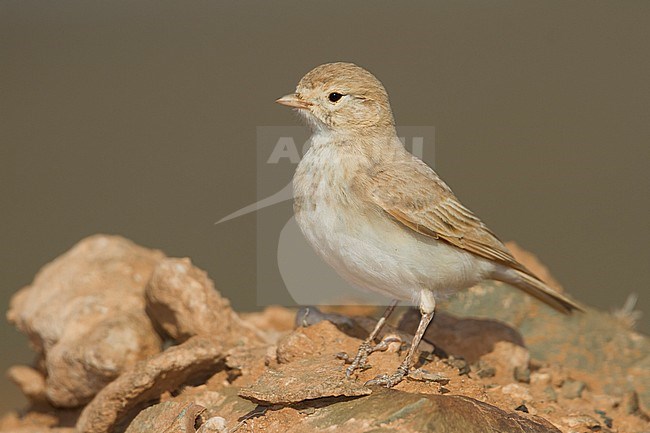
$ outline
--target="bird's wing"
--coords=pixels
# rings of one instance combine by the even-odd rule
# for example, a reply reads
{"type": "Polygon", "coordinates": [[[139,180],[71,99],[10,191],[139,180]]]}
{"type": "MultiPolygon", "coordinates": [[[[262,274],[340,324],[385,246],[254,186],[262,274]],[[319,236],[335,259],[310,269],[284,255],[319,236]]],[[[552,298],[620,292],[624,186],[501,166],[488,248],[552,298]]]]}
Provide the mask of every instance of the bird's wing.
{"type": "Polygon", "coordinates": [[[503,244],[478,217],[460,203],[451,190],[437,175],[431,168],[414,156],[405,161],[399,161],[383,165],[374,172],[371,172],[366,184],[372,200],[386,212],[405,226],[423,235],[438,239],[486,259],[514,268],[532,276],[535,276],[515,259],[503,244]]]}

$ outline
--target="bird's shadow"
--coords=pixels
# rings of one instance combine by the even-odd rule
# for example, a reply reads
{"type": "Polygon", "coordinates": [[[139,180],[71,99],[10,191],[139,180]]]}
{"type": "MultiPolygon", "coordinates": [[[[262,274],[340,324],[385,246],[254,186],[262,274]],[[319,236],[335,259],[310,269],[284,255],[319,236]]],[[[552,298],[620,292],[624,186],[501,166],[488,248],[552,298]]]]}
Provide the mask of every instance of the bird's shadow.
{"type": "MultiPolygon", "coordinates": [[[[429,352],[434,351],[435,355],[444,358],[451,356],[464,359],[469,363],[477,362],[482,356],[493,351],[497,343],[501,341],[508,342],[525,348],[523,336],[514,328],[505,323],[496,320],[479,318],[459,317],[443,312],[437,312],[432,322],[425,333],[420,346],[421,350],[429,352]]],[[[309,326],[326,319],[334,324],[344,333],[356,338],[364,339],[377,322],[375,318],[363,317],[350,317],[335,313],[324,313],[315,307],[305,307],[298,312],[296,318],[297,326],[309,326]]],[[[408,343],[412,337],[420,320],[420,312],[413,307],[404,312],[397,326],[386,325],[379,337],[391,333],[397,333],[408,343]]]]}

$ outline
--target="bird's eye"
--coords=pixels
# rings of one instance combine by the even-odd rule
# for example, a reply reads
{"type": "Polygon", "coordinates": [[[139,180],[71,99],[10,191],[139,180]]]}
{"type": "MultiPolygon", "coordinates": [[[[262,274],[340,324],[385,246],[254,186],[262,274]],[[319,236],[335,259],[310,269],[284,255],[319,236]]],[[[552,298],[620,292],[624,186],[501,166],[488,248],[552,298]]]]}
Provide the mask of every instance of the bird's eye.
{"type": "Polygon", "coordinates": [[[328,97],[329,101],[334,103],[340,100],[344,95],[341,94],[336,92],[332,92],[334,93],[330,93],[328,97]]]}

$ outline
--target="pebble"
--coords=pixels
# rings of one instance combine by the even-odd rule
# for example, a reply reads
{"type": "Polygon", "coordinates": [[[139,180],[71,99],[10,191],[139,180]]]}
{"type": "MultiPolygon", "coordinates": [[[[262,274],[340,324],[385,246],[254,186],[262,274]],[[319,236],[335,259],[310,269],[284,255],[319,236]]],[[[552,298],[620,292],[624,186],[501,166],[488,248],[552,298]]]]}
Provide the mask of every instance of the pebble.
{"type": "Polygon", "coordinates": [[[505,386],[501,389],[502,393],[510,396],[524,401],[529,402],[533,400],[531,395],[528,389],[521,385],[512,383],[505,386]]]}
{"type": "Polygon", "coordinates": [[[553,387],[551,386],[547,386],[544,390],[544,394],[545,394],[549,402],[557,402],[557,394],[553,387]]]}
{"type": "Polygon", "coordinates": [[[574,428],[587,429],[591,431],[601,431],[602,427],[599,422],[595,419],[589,416],[585,415],[580,415],[576,416],[566,417],[562,418],[562,422],[570,428],[574,428]]]}
{"type": "Polygon", "coordinates": [[[640,410],[638,394],[634,391],[633,391],[626,395],[625,404],[625,411],[627,415],[635,414],[640,410]]]}
{"type": "Polygon", "coordinates": [[[526,405],[522,404],[515,408],[515,411],[519,411],[527,413],[529,413],[529,411],[526,405]]]}
{"type": "Polygon", "coordinates": [[[530,378],[531,373],[529,368],[526,366],[517,366],[514,370],[514,378],[519,382],[526,383],[530,383],[531,377],[530,378]]]}
{"type": "Polygon", "coordinates": [[[605,411],[601,410],[595,410],[595,413],[599,415],[603,421],[603,422],[608,428],[612,428],[613,426],[613,420],[611,417],[607,416],[605,411]]]}
{"type": "Polygon", "coordinates": [[[462,358],[458,358],[451,356],[447,359],[447,364],[459,370],[459,375],[467,375],[471,371],[469,363],[464,359],[462,358]]]}
{"type": "Polygon", "coordinates": [[[483,360],[479,360],[476,364],[473,365],[473,369],[475,370],[476,375],[480,378],[490,378],[496,376],[496,371],[495,367],[483,360]]]}
{"type": "Polygon", "coordinates": [[[530,383],[533,385],[549,385],[551,382],[551,373],[535,372],[530,374],[530,383]]]}
{"type": "Polygon", "coordinates": [[[568,380],[563,383],[561,390],[561,394],[563,398],[570,399],[575,399],[580,398],[586,386],[585,382],[568,380]]]}
{"type": "Polygon", "coordinates": [[[408,373],[408,377],[414,380],[430,382],[435,382],[444,385],[448,384],[451,380],[449,378],[439,373],[432,373],[422,369],[418,369],[408,373]]]}
{"type": "Polygon", "coordinates": [[[227,433],[228,429],[225,418],[218,417],[213,417],[208,419],[197,431],[197,433],[227,433]]]}

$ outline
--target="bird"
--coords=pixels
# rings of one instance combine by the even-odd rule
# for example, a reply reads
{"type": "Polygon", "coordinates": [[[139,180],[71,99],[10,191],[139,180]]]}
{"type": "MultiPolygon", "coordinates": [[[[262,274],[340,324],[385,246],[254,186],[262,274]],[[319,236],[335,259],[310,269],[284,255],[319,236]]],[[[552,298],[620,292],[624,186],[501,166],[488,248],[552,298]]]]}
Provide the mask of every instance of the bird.
{"type": "Polygon", "coordinates": [[[375,341],[389,316],[399,302],[408,301],[419,307],[421,319],[405,358],[394,373],[379,375],[366,384],[393,387],[408,376],[419,343],[434,314],[437,298],[471,287],[484,280],[499,280],[520,289],[563,313],[582,309],[577,303],[554,290],[513,257],[507,248],[481,220],[458,200],[450,188],[431,167],[408,151],[398,137],[388,95],[382,83],[369,71],[353,63],[336,62],[319,65],[301,78],[294,92],[275,100],[279,104],[295,109],[311,128],[310,145],[297,167],[293,179],[294,215],[303,235],[319,256],[347,281],[359,288],[386,296],[392,300],[346,370],[349,379],[356,370],[364,368],[375,341]]]}

